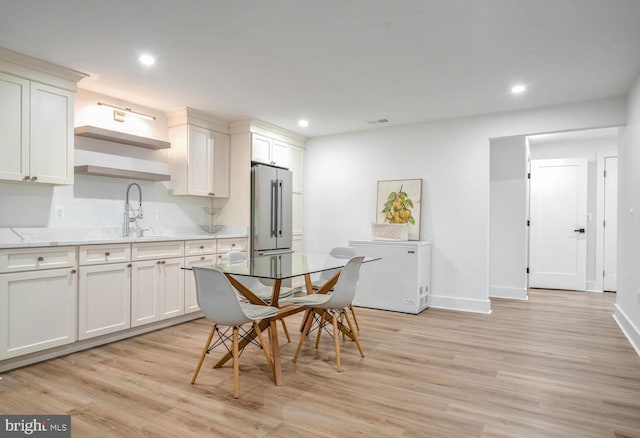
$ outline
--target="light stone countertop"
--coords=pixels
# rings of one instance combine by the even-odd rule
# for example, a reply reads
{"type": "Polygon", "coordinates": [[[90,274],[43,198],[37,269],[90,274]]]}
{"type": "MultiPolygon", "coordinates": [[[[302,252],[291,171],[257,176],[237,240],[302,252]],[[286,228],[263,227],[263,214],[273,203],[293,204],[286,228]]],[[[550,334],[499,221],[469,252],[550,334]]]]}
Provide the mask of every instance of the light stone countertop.
{"type": "MultiPolygon", "coordinates": [[[[68,246],[100,244],[135,243],[161,241],[190,240],[227,238],[248,238],[246,227],[223,227],[215,233],[206,233],[197,227],[172,228],[152,229],[146,232],[144,237],[122,237],[120,228],[109,227],[95,228],[15,228],[0,228],[0,249],[59,246],[68,246]]],[[[132,234],[136,233],[132,229],[132,234]]]]}

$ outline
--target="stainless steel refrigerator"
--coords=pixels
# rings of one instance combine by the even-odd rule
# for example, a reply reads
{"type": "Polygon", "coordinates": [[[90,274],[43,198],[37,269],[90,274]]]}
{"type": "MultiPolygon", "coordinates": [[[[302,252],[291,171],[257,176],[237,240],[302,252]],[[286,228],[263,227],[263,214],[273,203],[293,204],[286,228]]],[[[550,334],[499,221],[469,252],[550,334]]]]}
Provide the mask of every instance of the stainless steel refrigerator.
{"type": "Polygon", "coordinates": [[[254,256],[292,253],[292,173],[287,170],[265,165],[253,165],[251,172],[251,180],[252,184],[251,197],[252,204],[251,215],[251,245],[254,256]]]}

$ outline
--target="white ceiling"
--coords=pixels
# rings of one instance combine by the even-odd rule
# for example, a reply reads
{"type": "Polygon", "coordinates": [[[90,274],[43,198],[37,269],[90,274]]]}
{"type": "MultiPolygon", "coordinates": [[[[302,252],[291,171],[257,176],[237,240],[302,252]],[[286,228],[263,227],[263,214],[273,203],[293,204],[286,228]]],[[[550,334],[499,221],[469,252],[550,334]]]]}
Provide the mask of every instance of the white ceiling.
{"type": "Polygon", "coordinates": [[[389,125],[566,103],[626,94],[635,78],[640,74],[640,0],[155,0],[0,0],[0,46],[91,74],[80,87],[160,110],[189,106],[228,120],[254,117],[311,137],[380,126],[367,124],[367,120],[389,118],[389,125]],[[157,56],[157,65],[145,70],[136,59],[145,50],[157,56]],[[514,82],[524,82],[530,87],[527,93],[515,97],[507,92],[514,82]],[[310,126],[304,129],[295,124],[300,117],[309,118],[310,126]]]}

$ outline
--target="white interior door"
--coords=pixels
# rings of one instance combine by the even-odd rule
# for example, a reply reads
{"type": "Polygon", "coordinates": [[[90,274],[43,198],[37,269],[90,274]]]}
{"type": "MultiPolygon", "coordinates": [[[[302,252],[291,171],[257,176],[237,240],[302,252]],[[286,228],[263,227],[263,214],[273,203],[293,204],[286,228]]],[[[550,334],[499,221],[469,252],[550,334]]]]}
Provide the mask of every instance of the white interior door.
{"type": "Polygon", "coordinates": [[[604,291],[617,291],[617,224],[617,188],[618,170],[617,157],[605,157],[605,164],[604,207],[604,257],[603,261],[604,267],[604,291]]]}
{"type": "Polygon", "coordinates": [[[582,158],[531,160],[530,235],[530,272],[529,287],[578,290],[586,290],[586,261],[587,241],[586,236],[587,202],[587,158],[582,158]]]}

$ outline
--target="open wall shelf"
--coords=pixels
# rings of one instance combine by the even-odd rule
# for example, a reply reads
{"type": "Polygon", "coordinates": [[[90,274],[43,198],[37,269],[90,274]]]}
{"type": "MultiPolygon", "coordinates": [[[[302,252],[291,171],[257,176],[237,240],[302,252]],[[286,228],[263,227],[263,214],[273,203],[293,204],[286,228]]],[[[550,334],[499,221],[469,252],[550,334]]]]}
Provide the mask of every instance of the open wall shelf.
{"type": "Polygon", "coordinates": [[[75,135],[97,139],[116,143],[129,145],[154,150],[166,149],[170,148],[171,144],[165,141],[139,136],[87,125],[85,126],[75,127],[74,131],[75,135]]]}
{"type": "Polygon", "coordinates": [[[89,165],[81,165],[74,168],[76,174],[82,174],[112,177],[153,181],[170,181],[170,175],[145,172],[97,166],[89,165]]]}

